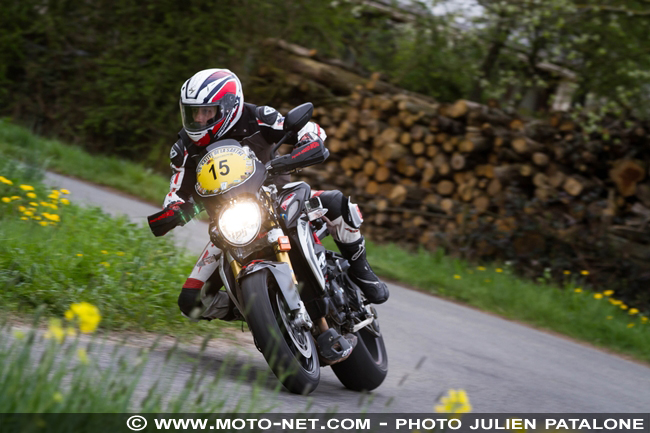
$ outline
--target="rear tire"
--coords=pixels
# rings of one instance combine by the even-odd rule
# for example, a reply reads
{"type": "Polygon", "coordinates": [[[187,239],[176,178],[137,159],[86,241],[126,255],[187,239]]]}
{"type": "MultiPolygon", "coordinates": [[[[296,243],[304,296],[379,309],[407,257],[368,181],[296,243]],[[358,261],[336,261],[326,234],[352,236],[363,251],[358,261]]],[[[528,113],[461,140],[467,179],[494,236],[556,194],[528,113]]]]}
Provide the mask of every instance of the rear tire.
{"type": "MultiPolygon", "coordinates": [[[[332,369],[342,384],[347,388],[356,391],[371,391],[378,387],[384,380],[388,371],[388,363],[386,350],[382,335],[376,336],[366,327],[355,333],[358,339],[357,344],[349,358],[342,362],[332,365],[332,369]]],[[[376,320],[371,326],[379,332],[378,322],[376,320]]]]}
{"type": "Polygon", "coordinates": [[[316,346],[310,332],[304,329],[296,330],[287,325],[288,306],[275,280],[267,270],[261,270],[246,277],[241,284],[243,305],[246,310],[245,316],[249,327],[261,351],[274,374],[290,392],[298,394],[309,394],[317,387],[320,379],[320,366],[316,346]],[[303,353],[311,353],[307,357],[303,353]]]}

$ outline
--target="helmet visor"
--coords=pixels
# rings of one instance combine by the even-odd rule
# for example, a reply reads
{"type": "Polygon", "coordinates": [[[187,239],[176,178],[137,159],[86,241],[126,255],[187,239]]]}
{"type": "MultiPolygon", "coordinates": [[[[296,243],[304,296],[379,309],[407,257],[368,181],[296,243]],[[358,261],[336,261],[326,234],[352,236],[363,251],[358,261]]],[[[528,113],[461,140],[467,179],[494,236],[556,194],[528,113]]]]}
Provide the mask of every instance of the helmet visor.
{"type": "Polygon", "coordinates": [[[188,105],[181,102],[180,106],[183,124],[185,129],[190,132],[198,132],[210,127],[222,120],[224,113],[221,104],[188,105]]]}

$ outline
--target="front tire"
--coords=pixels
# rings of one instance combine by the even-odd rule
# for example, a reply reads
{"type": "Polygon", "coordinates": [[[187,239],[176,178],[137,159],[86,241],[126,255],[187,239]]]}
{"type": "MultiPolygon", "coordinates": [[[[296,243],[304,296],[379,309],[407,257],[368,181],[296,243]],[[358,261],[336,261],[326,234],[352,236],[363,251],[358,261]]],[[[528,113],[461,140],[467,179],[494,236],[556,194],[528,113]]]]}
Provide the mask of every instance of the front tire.
{"type": "Polygon", "coordinates": [[[241,284],[243,303],[246,309],[246,321],[261,351],[274,374],[290,392],[298,394],[310,394],[317,386],[320,379],[320,366],[316,346],[310,332],[304,329],[293,329],[287,319],[289,310],[281,291],[272,275],[266,269],[254,273],[246,277],[241,284]]]}
{"type": "Polygon", "coordinates": [[[378,322],[375,320],[370,326],[362,329],[355,333],[358,339],[357,344],[349,358],[342,362],[332,365],[332,369],[340,381],[346,388],[356,391],[371,391],[381,385],[387,375],[388,369],[388,364],[386,348],[381,334],[379,330],[378,322]]]}

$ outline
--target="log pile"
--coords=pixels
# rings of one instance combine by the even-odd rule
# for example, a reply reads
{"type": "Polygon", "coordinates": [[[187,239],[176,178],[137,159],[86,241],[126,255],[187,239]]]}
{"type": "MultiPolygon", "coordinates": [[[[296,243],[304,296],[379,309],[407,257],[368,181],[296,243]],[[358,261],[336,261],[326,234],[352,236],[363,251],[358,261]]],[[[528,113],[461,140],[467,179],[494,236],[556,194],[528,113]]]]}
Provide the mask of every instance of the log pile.
{"type": "MultiPolygon", "coordinates": [[[[450,104],[440,104],[430,98],[400,90],[382,81],[379,73],[365,78],[332,64],[315,60],[312,53],[301,56],[292,51],[286,64],[294,76],[295,95],[303,100],[319,100],[310,93],[332,83],[327,95],[336,97],[335,103],[318,107],[313,118],[328,134],[327,145],[332,155],[324,164],[302,170],[297,177],[320,189],[339,189],[359,203],[364,213],[364,233],[377,242],[394,242],[433,250],[439,247],[471,259],[488,260],[496,259],[513,260],[533,276],[549,266],[557,276],[565,269],[589,270],[592,284],[615,284],[626,271],[625,278],[647,284],[650,277],[650,124],[633,121],[604,120],[589,132],[581,126],[583,121],[568,114],[554,114],[544,120],[523,118],[506,113],[496,107],[463,100],[450,104]]],[[[650,307],[650,296],[640,300],[650,307]]]]}

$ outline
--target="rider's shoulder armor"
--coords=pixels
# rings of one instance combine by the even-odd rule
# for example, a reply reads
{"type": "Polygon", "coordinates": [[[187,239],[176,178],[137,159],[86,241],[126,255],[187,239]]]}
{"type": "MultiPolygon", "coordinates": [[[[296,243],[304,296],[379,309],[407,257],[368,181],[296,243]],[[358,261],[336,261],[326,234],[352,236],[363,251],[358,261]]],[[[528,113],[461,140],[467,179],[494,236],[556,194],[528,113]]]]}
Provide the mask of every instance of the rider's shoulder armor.
{"type": "Polygon", "coordinates": [[[256,113],[256,117],[260,120],[267,125],[274,125],[279,115],[278,111],[274,108],[269,106],[258,106],[255,111],[256,113]]]}
{"type": "Polygon", "coordinates": [[[171,149],[170,154],[170,161],[175,167],[179,167],[183,166],[186,151],[182,139],[179,138],[174,144],[171,149]]]}

